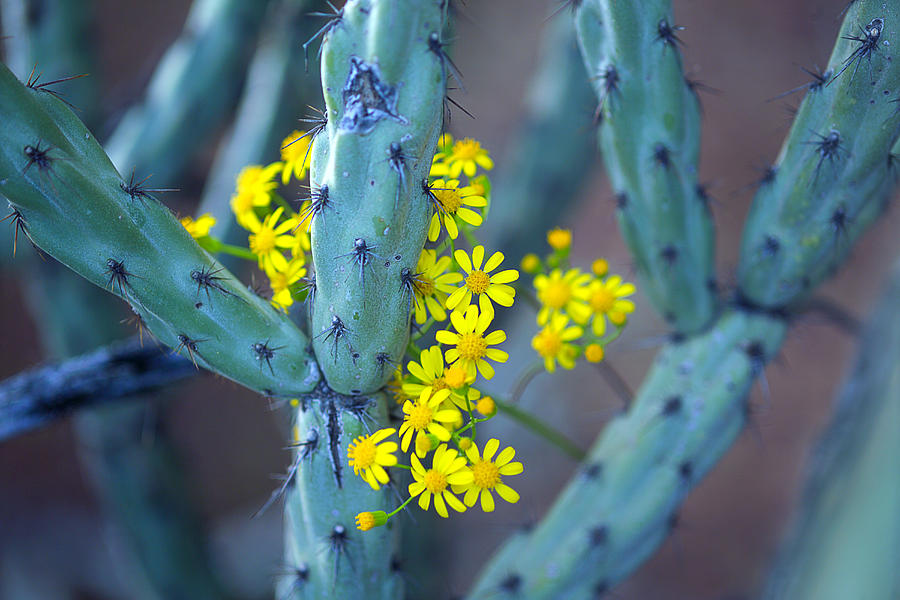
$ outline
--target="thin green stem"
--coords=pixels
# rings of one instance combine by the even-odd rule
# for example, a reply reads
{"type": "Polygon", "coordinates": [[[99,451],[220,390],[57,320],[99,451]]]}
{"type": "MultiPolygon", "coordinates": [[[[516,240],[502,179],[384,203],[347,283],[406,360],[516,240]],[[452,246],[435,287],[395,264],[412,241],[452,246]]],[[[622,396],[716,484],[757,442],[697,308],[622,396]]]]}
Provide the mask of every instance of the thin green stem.
{"type": "Polygon", "coordinates": [[[544,371],[544,364],[542,359],[534,362],[521,372],[515,383],[509,402],[513,403],[517,403],[521,398],[528,386],[534,379],[538,375],[544,371]]]}
{"type": "Polygon", "coordinates": [[[495,399],[496,405],[501,412],[553,445],[570,457],[579,462],[585,458],[586,453],[576,444],[562,433],[547,425],[538,418],[510,402],[495,399]]]}

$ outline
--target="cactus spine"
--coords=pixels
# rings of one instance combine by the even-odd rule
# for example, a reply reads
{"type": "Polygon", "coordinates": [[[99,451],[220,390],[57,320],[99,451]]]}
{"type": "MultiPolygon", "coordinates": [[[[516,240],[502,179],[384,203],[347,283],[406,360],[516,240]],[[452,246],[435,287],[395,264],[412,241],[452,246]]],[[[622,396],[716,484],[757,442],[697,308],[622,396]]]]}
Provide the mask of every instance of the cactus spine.
{"type": "Polygon", "coordinates": [[[59,100],[38,90],[26,88],[3,66],[0,70],[0,110],[12,124],[0,131],[0,191],[19,215],[30,239],[51,255],[97,285],[106,288],[128,301],[153,334],[195,362],[253,389],[271,395],[295,395],[314,388],[319,375],[306,349],[309,340],[285,317],[250,292],[200,248],[167,209],[150,197],[140,186],[121,178],[98,143],[73,113],[59,100]]]}
{"type": "Polygon", "coordinates": [[[408,339],[410,299],[401,292],[401,270],[415,268],[424,244],[430,209],[420,184],[428,174],[440,127],[446,76],[445,60],[440,43],[445,8],[438,2],[358,0],[347,4],[329,27],[322,46],[322,74],[328,124],[326,130],[316,138],[310,171],[314,210],[310,210],[312,249],[317,284],[310,331],[318,362],[331,388],[343,394],[368,393],[381,387],[393,371],[380,356],[399,364],[408,339]]]}
{"type": "Polygon", "coordinates": [[[716,309],[714,262],[714,229],[704,193],[697,183],[697,169],[700,135],[699,104],[682,71],[677,34],[669,0],[655,0],[640,3],[585,0],[577,7],[575,21],[583,59],[599,100],[597,115],[601,150],[617,200],[617,214],[621,231],[635,262],[645,292],[670,326],[680,333],[695,333],[711,323],[716,309]]]}

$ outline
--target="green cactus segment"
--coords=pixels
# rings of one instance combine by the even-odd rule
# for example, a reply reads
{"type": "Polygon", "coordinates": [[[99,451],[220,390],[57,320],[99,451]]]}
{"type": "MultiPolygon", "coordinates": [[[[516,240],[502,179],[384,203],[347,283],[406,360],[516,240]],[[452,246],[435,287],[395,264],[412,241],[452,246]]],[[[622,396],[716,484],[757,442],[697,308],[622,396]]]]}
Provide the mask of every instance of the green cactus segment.
{"type": "Polygon", "coordinates": [[[265,0],[197,0],[190,11],[183,32],[162,58],[148,87],[144,101],[127,112],[105,145],[114,163],[123,173],[153,165],[154,181],[169,184],[189,163],[188,151],[193,151],[223,119],[237,98],[250,54],[269,2],[265,0]],[[178,152],[168,151],[173,139],[178,139],[181,145],[178,152]]]}
{"type": "Polygon", "coordinates": [[[896,172],[896,158],[890,152],[900,136],[900,114],[896,101],[900,84],[900,61],[893,59],[900,40],[900,8],[896,4],[870,0],[859,0],[850,6],[826,72],[826,83],[815,82],[810,86],[774,168],[761,183],[744,230],[739,268],[739,284],[742,294],[754,304],[772,308],[788,306],[803,299],[841,264],[854,241],[884,209],[896,172]]]}
{"type": "Polygon", "coordinates": [[[349,2],[327,31],[322,47],[322,78],[328,126],[315,141],[311,169],[311,184],[318,209],[312,211],[311,236],[316,285],[311,331],[316,356],[329,384],[340,393],[368,393],[381,387],[394,371],[391,363],[400,363],[408,337],[410,297],[403,293],[401,271],[415,268],[424,244],[430,209],[421,185],[428,174],[440,128],[447,64],[440,43],[444,15],[439,2],[361,1],[349,2]]]}
{"type": "Polygon", "coordinates": [[[708,331],[683,343],[670,345],[661,352],[629,412],[611,423],[594,445],[583,468],[563,492],[537,528],[523,542],[519,534],[516,552],[502,552],[489,563],[471,594],[472,598],[495,597],[516,577],[516,584],[527,598],[589,598],[622,580],[649,556],[670,531],[683,498],[727,450],[743,427],[747,411],[746,399],[754,380],[782,343],[787,324],[764,314],[728,311],[708,331]]]}
{"type": "Polygon", "coordinates": [[[669,0],[654,0],[640,3],[605,0],[584,0],[576,10],[576,28],[584,62],[598,98],[599,140],[607,170],[617,198],[619,226],[634,258],[642,288],[666,320],[678,332],[693,333],[710,324],[716,310],[714,259],[714,229],[705,193],[698,184],[697,171],[700,137],[699,103],[682,70],[677,37],[669,0]]]}
{"type": "Polygon", "coordinates": [[[788,543],[782,549],[763,598],[772,599],[814,598],[822,600],[836,600],[842,598],[897,598],[900,591],[897,568],[900,549],[900,480],[897,476],[896,460],[900,453],[900,310],[900,268],[899,264],[860,341],[854,367],[838,398],[831,424],[821,439],[811,463],[812,468],[802,501],[797,504],[801,512],[788,543]]]}
{"type": "Polygon", "coordinates": [[[403,597],[403,579],[392,567],[397,557],[399,531],[396,525],[403,516],[393,517],[386,525],[364,532],[356,529],[355,516],[362,511],[392,511],[396,503],[396,493],[386,488],[376,492],[348,466],[347,447],[354,439],[388,426],[387,402],[384,397],[350,397],[339,395],[321,386],[318,391],[302,399],[294,414],[294,462],[285,493],[285,575],[279,580],[277,598],[288,600],[304,598],[375,598],[394,599],[403,597]]]}
{"type": "Polygon", "coordinates": [[[307,351],[308,339],[286,318],[245,287],[201,249],[168,210],[128,181],[123,181],[95,139],[64,104],[52,96],[25,87],[3,66],[0,70],[0,114],[4,114],[4,126],[0,131],[0,191],[21,216],[22,231],[40,248],[87,279],[125,299],[159,340],[204,366],[257,391],[273,395],[295,395],[314,388],[319,374],[307,351]]]}

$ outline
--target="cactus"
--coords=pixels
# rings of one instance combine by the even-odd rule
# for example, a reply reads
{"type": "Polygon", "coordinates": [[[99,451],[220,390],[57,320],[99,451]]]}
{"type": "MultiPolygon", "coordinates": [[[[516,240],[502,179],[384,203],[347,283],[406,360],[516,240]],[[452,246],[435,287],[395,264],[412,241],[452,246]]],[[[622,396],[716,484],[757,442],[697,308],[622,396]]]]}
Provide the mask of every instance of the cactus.
{"type": "Polygon", "coordinates": [[[762,598],[893,598],[900,590],[895,560],[900,546],[900,483],[895,466],[900,449],[900,372],[900,313],[896,310],[900,292],[900,269],[899,265],[894,268],[891,278],[860,339],[854,365],[838,397],[831,423],[821,438],[811,462],[809,474],[793,531],[782,548],[762,598]]]}
{"type": "Polygon", "coordinates": [[[740,293],[748,302],[776,310],[797,304],[838,267],[860,234],[882,213],[893,186],[895,159],[892,149],[900,137],[900,114],[892,97],[900,85],[900,72],[889,62],[890,42],[900,12],[896,6],[859,2],[848,12],[843,35],[835,45],[823,83],[811,84],[769,178],[761,184],[744,228],[738,276],[740,293]],[[863,34],[858,33],[857,24],[867,23],[863,34]]]}
{"type": "Polygon", "coordinates": [[[647,295],[672,328],[681,333],[696,333],[711,323],[716,311],[716,288],[714,268],[714,230],[705,195],[696,178],[699,147],[699,106],[695,93],[683,74],[678,47],[680,43],[669,0],[635,3],[584,0],[576,9],[575,22],[584,61],[598,98],[599,140],[616,199],[618,222],[647,295]]]}
{"type": "Polygon", "coordinates": [[[0,164],[0,189],[23,220],[29,238],[53,256],[100,287],[104,287],[129,302],[153,334],[191,360],[268,395],[293,395],[314,388],[318,376],[313,362],[306,352],[307,340],[299,330],[215,263],[194,241],[168,210],[156,202],[138,183],[121,178],[91,134],[60,100],[24,86],[4,67],[0,71],[0,109],[15,125],[0,132],[3,154],[0,164]]]}
{"type": "Polygon", "coordinates": [[[322,386],[317,392],[306,396],[293,411],[294,474],[285,492],[285,572],[278,584],[278,598],[399,598],[403,596],[404,581],[392,567],[398,552],[398,531],[394,522],[369,532],[356,531],[355,518],[360,509],[390,511],[393,491],[386,489],[376,493],[347,466],[347,447],[351,440],[369,432],[370,424],[387,423],[387,398],[382,394],[371,397],[345,397],[322,386]]]}
{"type": "Polygon", "coordinates": [[[409,328],[409,298],[402,295],[401,271],[415,268],[424,243],[430,207],[420,185],[429,171],[440,127],[447,65],[440,41],[444,17],[440,2],[352,2],[333,19],[322,43],[322,78],[328,126],[315,140],[311,170],[312,195],[318,199],[309,213],[316,287],[310,330],[314,348],[325,377],[332,389],[345,394],[369,393],[381,387],[393,372],[375,357],[385,355],[394,363],[399,363],[407,343],[409,328]]]}

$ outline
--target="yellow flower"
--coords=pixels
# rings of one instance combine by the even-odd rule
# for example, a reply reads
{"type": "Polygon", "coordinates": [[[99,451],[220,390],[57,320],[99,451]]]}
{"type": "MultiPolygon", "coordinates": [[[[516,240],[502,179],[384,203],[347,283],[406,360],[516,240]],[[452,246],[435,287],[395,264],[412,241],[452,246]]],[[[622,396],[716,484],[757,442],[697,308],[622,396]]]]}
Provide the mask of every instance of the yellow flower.
{"type": "Polygon", "coordinates": [[[569,317],[563,314],[557,313],[552,316],[550,322],[539,332],[535,335],[531,342],[532,346],[544,360],[545,369],[549,372],[554,372],[556,360],[566,369],[574,368],[577,349],[571,344],[567,343],[583,335],[583,328],[576,326],[568,326],[569,317]]]}
{"type": "Polygon", "coordinates": [[[347,453],[349,466],[353,467],[355,474],[361,476],[374,490],[378,490],[380,486],[389,483],[389,478],[384,468],[396,465],[398,461],[393,454],[397,449],[397,442],[381,442],[397,430],[391,428],[379,430],[370,435],[358,437],[349,444],[347,453]]]}
{"type": "MultiPolygon", "coordinates": [[[[406,453],[414,434],[417,439],[430,433],[442,441],[450,440],[450,431],[441,423],[454,423],[458,418],[458,410],[440,410],[439,405],[450,396],[450,391],[446,389],[437,391],[433,393],[430,388],[425,388],[416,401],[406,401],[401,409],[405,414],[403,423],[400,425],[399,434],[401,438],[401,448],[406,453]]],[[[417,454],[424,455],[417,443],[415,447],[417,454]]]]}
{"type": "Polygon", "coordinates": [[[523,473],[523,465],[519,462],[509,462],[515,457],[515,451],[512,447],[508,447],[501,451],[496,460],[492,460],[499,447],[499,440],[492,438],[485,445],[483,454],[479,454],[477,444],[472,444],[465,452],[466,456],[470,462],[470,466],[473,476],[471,483],[452,486],[453,491],[457,493],[465,492],[463,500],[466,506],[472,507],[480,496],[480,506],[484,512],[492,512],[495,506],[492,490],[504,500],[511,503],[517,503],[520,497],[518,493],[502,481],[504,477],[523,473]]]}
{"type": "Polygon", "coordinates": [[[571,246],[572,238],[572,234],[570,230],[558,228],[550,230],[547,234],[547,242],[554,250],[563,250],[567,249],[571,246]]]}
{"type": "Polygon", "coordinates": [[[271,191],[278,187],[277,183],[272,180],[281,168],[281,163],[277,162],[265,167],[257,165],[251,165],[243,168],[237,177],[236,192],[231,199],[231,206],[237,221],[242,227],[247,228],[246,224],[248,215],[254,212],[254,208],[260,208],[269,206],[271,199],[271,191]]]}
{"type": "Polygon", "coordinates": [[[284,163],[281,180],[283,185],[287,185],[290,180],[292,174],[299,180],[303,180],[310,165],[311,152],[310,148],[313,137],[306,132],[299,131],[295,130],[282,141],[281,154],[281,158],[284,163]]]}
{"type": "Polygon", "coordinates": [[[579,323],[585,323],[590,316],[590,309],[585,302],[587,297],[587,285],[590,280],[590,275],[582,272],[578,269],[570,269],[564,275],[559,269],[555,269],[548,275],[540,274],[535,277],[534,284],[537,291],[538,298],[542,305],[538,315],[538,324],[543,325],[547,323],[551,315],[560,313],[567,312],[572,319],[579,323]]]}
{"type": "Polygon", "coordinates": [[[522,258],[520,265],[523,271],[530,274],[535,274],[541,269],[541,262],[539,257],[535,254],[529,253],[522,258]]]}
{"type": "Polygon", "coordinates": [[[477,411],[486,417],[491,417],[495,415],[497,410],[496,404],[492,397],[488,396],[484,396],[476,403],[475,408],[477,411]]]}
{"type": "Polygon", "coordinates": [[[508,361],[508,354],[498,349],[489,347],[503,342],[506,338],[505,331],[499,330],[484,334],[492,319],[492,315],[485,313],[480,314],[477,306],[471,305],[466,308],[465,313],[457,312],[451,313],[451,323],[456,331],[443,330],[436,332],[436,339],[439,343],[455,346],[446,352],[445,357],[450,364],[457,363],[464,368],[470,377],[475,376],[476,370],[487,379],[492,379],[495,369],[484,359],[487,358],[502,363],[508,361]]]}
{"type": "Polygon", "coordinates": [[[288,307],[292,305],[294,301],[291,292],[290,286],[297,282],[306,275],[305,260],[302,255],[287,262],[284,271],[275,269],[273,264],[271,269],[266,269],[265,272],[268,277],[273,294],[271,301],[274,306],[286,312],[288,307]]]}
{"type": "Polygon", "coordinates": [[[375,527],[382,526],[387,522],[389,515],[384,511],[375,511],[373,512],[364,512],[358,513],[355,519],[356,520],[357,528],[362,531],[368,531],[375,527]]]}
{"type": "Polygon", "coordinates": [[[592,270],[595,275],[599,277],[602,277],[606,275],[609,269],[608,263],[604,258],[600,258],[593,261],[592,266],[592,270]]]}
{"type": "Polygon", "coordinates": [[[424,249],[420,256],[417,266],[417,272],[412,281],[414,300],[415,321],[420,324],[424,323],[426,319],[426,310],[437,321],[446,320],[447,314],[444,307],[448,296],[454,289],[453,285],[462,280],[462,275],[456,272],[447,272],[452,260],[447,255],[437,260],[437,254],[435,250],[424,249]]]}
{"type": "Polygon", "coordinates": [[[294,236],[285,234],[296,226],[296,219],[291,218],[280,224],[276,225],[283,212],[283,207],[279,207],[261,223],[254,213],[249,213],[247,217],[247,228],[252,232],[249,236],[249,246],[251,251],[258,256],[259,267],[266,272],[277,271],[285,271],[287,267],[287,261],[279,248],[291,248],[295,242],[294,236]]]}
{"type": "Polygon", "coordinates": [[[588,302],[590,310],[594,317],[592,325],[593,333],[598,336],[603,336],[606,330],[606,317],[616,325],[623,325],[628,315],[635,310],[634,302],[623,298],[632,294],[636,291],[634,285],[630,283],[623,283],[620,276],[614,275],[604,281],[598,280],[592,281],[588,288],[588,302]]]}
{"type": "Polygon", "coordinates": [[[509,269],[490,275],[491,271],[499,267],[504,258],[502,252],[495,252],[482,267],[485,253],[483,246],[479,245],[472,249],[471,260],[464,250],[456,250],[455,255],[457,262],[466,274],[463,286],[452,293],[447,300],[446,304],[449,309],[460,311],[470,304],[473,294],[478,296],[478,303],[482,313],[493,315],[494,311],[491,300],[503,306],[512,306],[515,295],[514,287],[505,285],[518,279],[519,273],[514,269],[509,269]]]}
{"type": "Polygon", "coordinates": [[[180,222],[190,234],[195,239],[204,237],[209,235],[209,230],[216,224],[216,219],[209,213],[204,213],[195,220],[192,216],[187,216],[181,219],[180,222]]]}
{"type": "Polygon", "coordinates": [[[434,497],[434,506],[437,513],[444,518],[448,517],[447,505],[459,512],[463,512],[467,509],[463,504],[450,490],[450,486],[464,486],[472,482],[474,477],[472,471],[467,468],[467,461],[456,450],[448,448],[446,444],[440,444],[433,454],[432,461],[432,468],[426,470],[417,456],[411,456],[413,481],[409,484],[408,490],[411,497],[419,496],[418,504],[422,509],[427,511],[431,504],[431,498],[434,497]]]}
{"type": "Polygon", "coordinates": [[[402,405],[408,400],[410,400],[418,396],[418,394],[410,395],[403,391],[404,382],[403,381],[403,372],[401,367],[398,367],[394,372],[390,380],[385,384],[385,388],[388,394],[398,405],[402,405]]]}
{"type": "Polygon", "coordinates": [[[442,220],[449,236],[455,240],[459,235],[457,218],[473,226],[479,226],[483,221],[482,215],[467,206],[479,208],[487,206],[487,201],[484,196],[480,195],[470,186],[459,188],[459,181],[455,179],[446,180],[438,179],[428,187],[439,207],[432,216],[428,232],[428,239],[435,242],[440,234],[442,220]]]}
{"type": "Polygon", "coordinates": [[[587,361],[594,363],[598,363],[602,361],[604,357],[605,353],[603,348],[601,345],[594,343],[588,345],[585,349],[585,357],[587,361]]]}
{"type": "Polygon", "coordinates": [[[482,148],[479,142],[466,137],[465,139],[456,141],[453,146],[451,155],[448,160],[449,166],[449,175],[457,178],[462,171],[469,177],[474,177],[478,165],[487,170],[493,169],[493,161],[488,155],[487,151],[482,148]]]}

